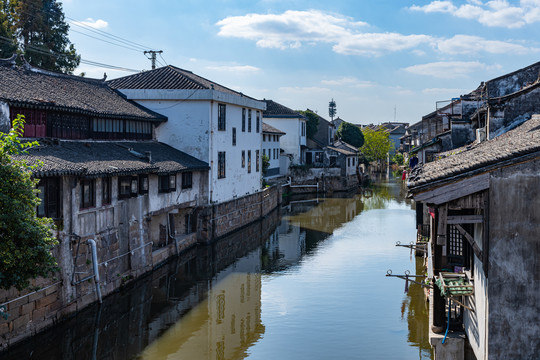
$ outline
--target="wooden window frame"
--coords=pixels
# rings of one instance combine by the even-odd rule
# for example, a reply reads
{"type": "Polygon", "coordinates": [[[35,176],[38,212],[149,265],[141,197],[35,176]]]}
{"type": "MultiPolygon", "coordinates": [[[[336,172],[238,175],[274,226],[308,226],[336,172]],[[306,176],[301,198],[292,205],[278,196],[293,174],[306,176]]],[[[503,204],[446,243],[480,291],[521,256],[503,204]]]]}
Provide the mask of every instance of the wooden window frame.
{"type": "Polygon", "coordinates": [[[226,178],[226,152],[224,151],[220,152],[218,152],[218,179],[221,179],[226,178]]]}
{"type": "Polygon", "coordinates": [[[131,197],[132,196],[131,187],[132,176],[122,176],[118,177],[118,199],[126,199],[131,197]]]}
{"type": "Polygon", "coordinates": [[[95,184],[95,179],[81,179],[80,182],[81,192],[80,205],[80,209],[88,209],[96,207],[95,184]],[[86,195],[85,188],[87,185],[89,190],[89,195],[86,195]]]}
{"type": "Polygon", "coordinates": [[[255,154],[256,168],[256,172],[259,172],[260,170],[259,160],[260,154],[260,150],[256,150],[255,154]]]}
{"type": "Polygon", "coordinates": [[[110,177],[103,177],[101,183],[102,181],[102,195],[101,197],[102,205],[110,205],[112,202],[112,193],[111,189],[112,183],[112,178],[110,177]]]}
{"type": "Polygon", "coordinates": [[[147,194],[149,190],[149,178],[147,174],[142,174],[138,176],[138,190],[139,194],[147,194]]]}
{"type": "Polygon", "coordinates": [[[191,172],[183,172],[182,175],[182,183],[181,188],[184,189],[188,189],[193,187],[193,173],[191,172]]]}
{"type": "Polygon", "coordinates": [[[36,213],[38,217],[46,217],[56,219],[62,218],[62,185],[61,178],[57,177],[44,177],[46,178],[41,178],[37,186],[40,191],[39,198],[43,201],[36,208],[36,213]]]}
{"type": "Polygon", "coordinates": [[[242,108],[242,132],[245,132],[246,130],[246,109],[244,108],[242,108]]]}
{"type": "Polygon", "coordinates": [[[218,131],[226,131],[226,104],[220,104],[222,103],[218,104],[218,131]]]}
{"type": "Polygon", "coordinates": [[[248,109],[248,132],[251,132],[252,130],[252,110],[250,109],[248,109]]]}

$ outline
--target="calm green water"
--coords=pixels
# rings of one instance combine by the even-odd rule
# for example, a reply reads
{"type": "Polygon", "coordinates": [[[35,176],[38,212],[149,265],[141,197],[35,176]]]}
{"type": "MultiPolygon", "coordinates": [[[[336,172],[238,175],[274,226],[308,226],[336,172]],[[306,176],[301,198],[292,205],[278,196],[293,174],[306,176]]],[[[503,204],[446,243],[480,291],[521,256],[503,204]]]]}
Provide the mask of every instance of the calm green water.
{"type": "Polygon", "coordinates": [[[398,183],[390,182],[379,185],[371,197],[354,195],[291,203],[261,223],[252,226],[210,247],[196,249],[121,293],[107,299],[101,308],[92,308],[80,314],[74,319],[6,354],[6,358],[59,359],[285,359],[430,359],[427,312],[422,290],[414,284],[405,295],[403,280],[384,277],[389,267],[396,273],[422,271],[418,259],[411,257],[408,249],[395,246],[395,242],[409,243],[415,239],[415,213],[402,197],[398,183]]]}

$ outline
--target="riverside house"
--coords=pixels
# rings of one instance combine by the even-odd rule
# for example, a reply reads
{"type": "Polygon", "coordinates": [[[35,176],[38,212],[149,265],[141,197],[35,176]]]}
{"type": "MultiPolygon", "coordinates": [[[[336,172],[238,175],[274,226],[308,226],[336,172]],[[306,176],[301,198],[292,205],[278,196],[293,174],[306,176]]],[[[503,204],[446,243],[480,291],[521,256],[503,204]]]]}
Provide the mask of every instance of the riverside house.
{"type": "Polygon", "coordinates": [[[0,291],[0,309],[10,315],[7,319],[0,319],[0,334],[3,346],[8,346],[53,324],[118,289],[127,282],[143,274],[197,241],[198,208],[208,202],[208,164],[170,146],[155,140],[155,130],[168,119],[127,99],[100,80],[55,73],[34,68],[27,64],[18,68],[13,58],[0,61],[0,131],[7,131],[18,114],[24,115],[26,122],[23,140],[37,140],[40,144],[21,157],[32,163],[38,160],[43,164],[34,170],[34,176],[40,180],[38,187],[42,201],[37,210],[38,215],[55,219],[59,244],[53,251],[61,271],[54,278],[33,280],[32,289],[0,291]]]}
{"type": "MultiPolygon", "coordinates": [[[[284,133],[280,140],[280,145],[283,150],[283,155],[289,157],[293,165],[300,165],[305,163],[306,139],[306,119],[302,114],[283,105],[271,100],[263,99],[266,104],[266,109],[263,113],[263,118],[264,122],[271,126],[280,130],[284,133]]],[[[284,170],[286,171],[288,167],[287,165],[284,170]]]]}
{"type": "Polygon", "coordinates": [[[417,153],[420,163],[432,161],[437,158],[439,154],[472,143],[494,138],[514,128],[530,119],[532,115],[540,112],[540,61],[524,68],[481,83],[478,88],[469,93],[450,100],[437,102],[437,110],[422,117],[421,125],[417,133],[421,142],[410,151],[417,153]]]}
{"type": "Polygon", "coordinates": [[[411,173],[408,184],[409,190],[417,204],[417,223],[419,231],[426,225],[430,228],[430,255],[428,259],[431,279],[440,283],[433,288],[430,304],[430,317],[431,321],[430,342],[434,348],[436,358],[464,359],[465,337],[477,359],[534,359],[540,354],[538,319],[540,312],[540,214],[540,195],[536,190],[540,185],[540,115],[534,116],[516,128],[493,139],[477,143],[442,154],[444,158],[418,166],[411,173]],[[443,346],[442,341],[448,328],[449,333],[443,346]]]}
{"type": "MultiPolygon", "coordinates": [[[[291,163],[283,158],[283,161],[287,166],[284,166],[283,171],[280,170],[281,156],[280,140],[286,134],[279,130],[274,127],[267,124],[263,120],[263,130],[262,153],[263,156],[268,156],[269,162],[269,166],[266,172],[266,177],[277,176],[281,174],[286,174],[288,167],[287,163],[291,163]]],[[[285,156],[288,160],[289,158],[285,156]]]]}
{"type": "Polygon", "coordinates": [[[156,129],[157,139],[208,163],[211,169],[208,179],[209,199],[210,203],[220,203],[259,192],[261,188],[262,113],[266,107],[265,103],[223,86],[186,70],[171,65],[112,80],[107,83],[121,92],[128,98],[168,118],[168,122],[156,129]]]}

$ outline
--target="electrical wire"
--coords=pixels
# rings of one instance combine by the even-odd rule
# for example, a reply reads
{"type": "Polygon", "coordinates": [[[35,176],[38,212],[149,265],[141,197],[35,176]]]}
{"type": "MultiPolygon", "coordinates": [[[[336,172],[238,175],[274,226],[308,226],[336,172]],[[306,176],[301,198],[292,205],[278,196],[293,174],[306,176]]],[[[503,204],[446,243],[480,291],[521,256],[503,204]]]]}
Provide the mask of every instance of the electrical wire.
{"type": "MultiPolygon", "coordinates": [[[[113,70],[117,70],[137,73],[141,71],[139,70],[133,69],[112,65],[84,59],[80,58],[80,63],[93,66],[110,69],[113,70]]],[[[55,58],[59,59],[63,57],[66,58],[76,58],[70,55],[64,54],[59,54],[48,49],[44,48],[40,48],[36,46],[32,45],[26,45],[25,50],[32,52],[55,57],[55,58]]],[[[8,43],[12,43],[11,39],[1,36],[0,37],[0,42],[8,43]]]]}
{"type": "MultiPolygon", "coordinates": [[[[137,48],[141,51],[143,51],[150,48],[150,47],[143,45],[121,37],[115,35],[93,27],[87,24],[83,21],[77,20],[66,15],[62,12],[65,18],[71,20],[70,24],[81,28],[88,31],[104,37],[109,38],[109,39],[131,47],[132,48],[137,48]]],[[[44,9],[29,3],[28,6],[33,8],[36,11],[51,15],[53,13],[44,9]]],[[[119,44],[115,44],[105,40],[97,38],[94,38],[100,41],[104,41],[117,46],[123,46],[119,44]]],[[[34,15],[34,14],[22,11],[28,15],[34,15]]]]}

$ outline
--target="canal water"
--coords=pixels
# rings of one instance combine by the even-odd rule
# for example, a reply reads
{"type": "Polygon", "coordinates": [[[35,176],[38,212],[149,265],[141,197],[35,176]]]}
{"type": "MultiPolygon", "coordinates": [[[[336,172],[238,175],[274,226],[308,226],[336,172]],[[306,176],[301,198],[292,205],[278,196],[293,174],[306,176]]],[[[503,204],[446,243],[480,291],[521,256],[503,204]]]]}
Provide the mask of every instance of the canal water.
{"type": "Polygon", "coordinates": [[[398,274],[406,270],[422,272],[421,259],[414,257],[407,248],[395,246],[396,241],[407,243],[415,240],[415,214],[398,180],[379,183],[371,192],[307,199],[292,199],[281,209],[270,214],[267,218],[209,246],[194,249],[119,292],[105,299],[102,307],[94,306],[63,323],[0,356],[1,359],[216,359],[433,359],[428,340],[427,309],[422,289],[413,283],[405,294],[405,282],[397,278],[386,277],[387,268],[398,274]]]}

